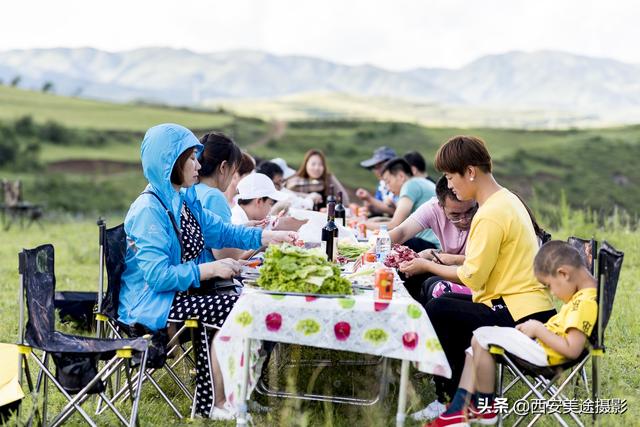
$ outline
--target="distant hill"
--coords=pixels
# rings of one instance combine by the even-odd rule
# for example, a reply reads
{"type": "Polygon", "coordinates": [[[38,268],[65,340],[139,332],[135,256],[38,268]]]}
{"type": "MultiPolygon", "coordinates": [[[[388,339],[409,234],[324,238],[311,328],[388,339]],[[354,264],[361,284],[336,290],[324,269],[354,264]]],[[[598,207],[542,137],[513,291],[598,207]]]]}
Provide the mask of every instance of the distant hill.
{"type": "MultiPolygon", "coordinates": [[[[53,82],[56,93],[119,101],[143,100],[176,105],[212,105],[224,100],[244,103],[248,100],[266,101],[311,93],[344,94],[365,105],[371,97],[403,100],[421,106],[437,106],[449,111],[482,111],[498,118],[515,114],[514,123],[518,124],[523,114],[553,111],[556,118],[579,118],[576,123],[588,122],[600,124],[640,122],[640,66],[603,58],[594,58],[553,51],[515,52],[485,56],[459,69],[418,69],[402,72],[395,72],[368,65],[349,66],[315,58],[299,56],[279,56],[257,51],[236,51],[202,54],[190,51],[165,48],[147,48],[115,53],[89,48],[58,48],[7,51],[0,53],[0,78],[6,83],[19,74],[22,78],[20,87],[40,88],[46,80],[53,82]]],[[[501,126],[490,120],[481,124],[501,126]]],[[[314,109],[310,108],[306,114],[314,117],[314,109]]],[[[576,124],[570,119],[568,126],[576,124]]]]}

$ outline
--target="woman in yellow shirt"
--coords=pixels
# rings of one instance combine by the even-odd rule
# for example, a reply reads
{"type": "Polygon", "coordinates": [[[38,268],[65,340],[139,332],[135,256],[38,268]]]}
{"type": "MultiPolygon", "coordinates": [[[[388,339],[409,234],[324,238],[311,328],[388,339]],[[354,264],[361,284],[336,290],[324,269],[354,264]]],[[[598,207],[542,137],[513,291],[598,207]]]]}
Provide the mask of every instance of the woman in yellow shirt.
{"type": "Polygon", "coordinates": [[[472,221],[465,252],[465,262],[460,266],[450,266],[429,262],[426,267],[433,274],[454,282],[464,284],[472,290],[472,299],[446,294],[429,302],[425,307],[451,366],[453,377],[449,380],[436,378],[436,388],[439,404],[435,402],[430,405],[432,410],[424,410],[414,414],[414,419],[425,419],[444,410],[443,400],[446,394],[453,396],[460,378],[464,364],[465,350],[469,344],[474,330],[483,326],[504,326],[511,327],[531,319],[545,322],[555,314],[549,292],[534,276],[533,261],[538,249],[538,242],[532,221],[527,209],[517,196],[498,184],[492,174],[492,160],[483,140],[473,136],[454,136],[442,145],[436,154],[435,167],[446,176],[449,186],[461,201],[474,199],[478,202],[479,208],[472,221]]]}

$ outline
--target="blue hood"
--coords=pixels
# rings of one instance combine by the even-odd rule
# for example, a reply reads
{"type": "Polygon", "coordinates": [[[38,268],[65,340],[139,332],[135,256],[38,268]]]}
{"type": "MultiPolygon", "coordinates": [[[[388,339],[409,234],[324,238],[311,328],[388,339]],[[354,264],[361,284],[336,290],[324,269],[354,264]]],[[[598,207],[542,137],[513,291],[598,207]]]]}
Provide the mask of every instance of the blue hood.
{"type": "Polygon", "coordinates": [[[202,145],[191,131],[184,127],[173,123],[167,123],[152,127],[146,133],[141,146],[141,159],[144,175],[155,193],[162,199],[166,206],[171,207],[172,212],[176,213],[180,204],[180,197],[171,184],[170,178],[175,162],[184,151],[195,147],[198,153],[204,149],[202,145]]]}

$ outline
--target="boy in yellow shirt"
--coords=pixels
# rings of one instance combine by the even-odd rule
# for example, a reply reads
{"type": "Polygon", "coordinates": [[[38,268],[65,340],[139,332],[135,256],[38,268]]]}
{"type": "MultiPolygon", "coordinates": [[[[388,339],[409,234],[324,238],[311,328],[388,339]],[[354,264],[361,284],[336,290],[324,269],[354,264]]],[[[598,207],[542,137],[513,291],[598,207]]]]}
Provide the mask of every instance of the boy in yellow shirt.
{"type": "Polygon", "coordinates": [[[457,425],[466,426],[470,420],[486,425],[492,425],[498,420],[495,410],[477,411],[478,402],[487,407],[493,408],[495,384],[495,360],[488,350],[489,345],[497,345],[518,357],[539,366],[549,366],[561,364],[569,360],[576,359],[587,345],[589,336],[595,324],[597,315],[597,290],[596,281],[584,265],[579,253],[572,247],[563,241],[551,241],[544,245],[534,259],[534,271],[538,280],[550,288],[551,293],[564,302],[560,312],[551,318],[544,324],[536,320],[529,320],[513,328],[499,327],[481,327],[475,331],[466,357],[464,369],[458,388],[451,404],[445,412],[427,426],[433,427],[457,425]]]}

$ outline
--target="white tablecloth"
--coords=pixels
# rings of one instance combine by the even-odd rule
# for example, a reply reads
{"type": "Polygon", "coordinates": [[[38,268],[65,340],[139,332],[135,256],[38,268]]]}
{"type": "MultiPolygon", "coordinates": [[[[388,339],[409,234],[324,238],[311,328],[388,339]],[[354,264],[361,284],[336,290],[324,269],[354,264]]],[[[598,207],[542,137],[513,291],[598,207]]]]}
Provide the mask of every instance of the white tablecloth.
{"type": "Polygon", "coordinates": [[[414,300],[400,292],[395,293],[393,299],[387,302],[376,302],[371,291],[345,298],[311,297],[269,294],[245,288],[221,330],[217,333],[214,344],[219,363],[223,374],[227,404],[230,410],[236,411],[242,382],[242,368],[245,364],[243,353],[245,337],[252,338],[248,391],[249,395],[254,388],[259,375],[263,359],[259,357],[260,340],[266,340],[377,355],[416,362],[421,371],[447,377],[451,377],[451,371],[439,341],[423,307],[414,300]]]}

